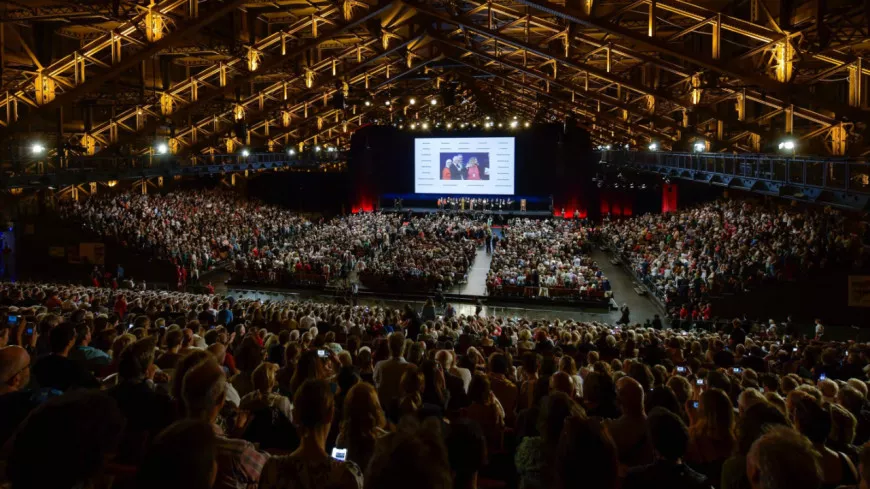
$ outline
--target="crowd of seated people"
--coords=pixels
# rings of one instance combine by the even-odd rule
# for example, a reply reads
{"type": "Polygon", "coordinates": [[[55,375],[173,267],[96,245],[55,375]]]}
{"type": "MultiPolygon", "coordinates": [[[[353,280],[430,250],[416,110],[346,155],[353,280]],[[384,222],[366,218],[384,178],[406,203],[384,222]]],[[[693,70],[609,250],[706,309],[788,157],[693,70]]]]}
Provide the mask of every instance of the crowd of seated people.
{"type": "Polygon", "coordinates": [[[330,305],[134,290],[121,297],[111,290],[52,284],[0,284],[0,310],[8,318],[0,331],[0,481],[13,489],[101,487],[172,488],[375,488],[474,489],[480,487],[559,488],[686,488],[817,489],[845,485],[865,488],[870,475],[870,407],[866,371],[870,362],[870,344],[830,342],[822,333],[810,340],[798,330],[788,335],[738,320],[712,331],[682,331],[578,321],[474,316],[437,316],[426,310],[330,305]]]}
{"type": "Polygon", "coordinates": [[[430,214],[426,216],[411,218],[401,229],[398,237],[390,247],[384,247],[374,256],[360,277],[365,285],[378,289],[380,285],[390,288],[432,290],[440,287],[445,290],[467,280],[467,273],[474,260],[477,249],[487,236],[487,222],[463,216],[430,214]]]}
{"type": "Polygon", "coordinates": [[[232,271],[234,280],[267,284],[295,284],[303,281],[325,285],[331,278],[346,277],[356,270],[370,282],[393,284],[410,280],[419,282],[421,288],[448,287],[463,280],[473,259],[476,245],[483,241],[485,223],[462,217],[429,216],[414,219],[404,227],[401,216],[378,213],[361,213],[313,223],[288,210],[253,200],[246,200],[231,192],[213,190],[209,191],[184,191],[162,194],[99,196],[79,201],[69,201],[60,208],[60,216],[80,221],[87,229],[112,238],[137,250],[170,260],[183,270],[183,276],[199,277],[200,272],[219,264],[232,271]]]}
{"type": "Polygon", "coordinates": [[[828,268],[836,261],[850,265],[861,260],[861,243],[857,236],[847,230],[843,216],[832,210],[790,212],[736,200],[719,200],[672,213],[653,214],[605,223],[602,227],[603,240],[629,261],[630,267],[672,305],[694,302],[696,307],[711,296],[725,292],[738,293],[765,281],[798,279],[816,270],[828,268]]]}
{"type": "Polygon", "coordinates": [[[603,297],[609,294],[611,287],[609,281],[588,254],[589,249],[590,231],[582,222],[571,220],[538,220],[518,218],[509,221],[503,229],[503,238],[499,241],[498,250],[493,258],[487,280],[488,291],[491,296],[505,293],[505,286],[527,287],[534,288],[534,295],[551,295],[549,289],[570,289],[579,296],[599,294],[603,297]]]}

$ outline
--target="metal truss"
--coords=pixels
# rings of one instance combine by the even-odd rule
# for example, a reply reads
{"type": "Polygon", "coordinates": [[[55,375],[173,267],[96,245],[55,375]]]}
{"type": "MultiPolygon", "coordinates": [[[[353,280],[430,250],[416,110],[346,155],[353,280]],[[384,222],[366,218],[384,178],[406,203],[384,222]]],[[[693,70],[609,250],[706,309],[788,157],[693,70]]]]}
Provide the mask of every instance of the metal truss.
{"type": "Polygon", "coordinates": [[[602,163],[614,165],[622,171],[627,168],[656,173],[668,178],[676,178],[718,186],[764,194],[864,211],[870,210],[870,163],[846,158],[817,158],[779,155],[659,152],[607,151],[602,153],[602,163]]]}
{"type": "Polygon", "coordinates": [[[869,154],[870,122],[866,90],[870,68],[866,59],[870,38],[866,8],[853,2],[750,0],[722,8],[710,1],[654,0],[459,0],[455,1],[343,0],[332,2],[300,2],[292,0],[154,0],[150,5],[122,0],[119,9],[58,0],[37,8],[9,8],[0,19],[5,43],[0,51],[6,80],[15,81],[0,96],[0,133],[17,141],[36,133],[45,134],[54,158],[82,155],[151,154],[156,142],[165,142],[180,159],[233,152],[245,147],[273,151],[323,144],[345,147],[353,130],[367,123],[401,123],[426,119],[434,123],[473,123],[482,116],[539,121],[570,120],[589,132],[594,143],[645,147],[654,141],[662,148],[681,152],[702,139],[710,152],[755,153],[774,150],[783,138],[795,139],[801,153],[858,156],[869,154]],[[22,30],[65,15],[67,25],[54,34],[89,39],[43,67],[22,30]],[[409,93],[425,98],[439,97],[442,82],[449,81],[470,106],[407,107],[409,93]]]}

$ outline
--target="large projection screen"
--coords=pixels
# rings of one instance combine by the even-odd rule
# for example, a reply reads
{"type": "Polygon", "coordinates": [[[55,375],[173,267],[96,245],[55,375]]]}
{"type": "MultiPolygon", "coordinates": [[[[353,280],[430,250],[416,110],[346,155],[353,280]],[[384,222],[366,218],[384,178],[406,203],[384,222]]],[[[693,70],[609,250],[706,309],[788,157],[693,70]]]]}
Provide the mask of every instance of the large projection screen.
{"type": "Polygon", "coordinates": [[[480,137],[478,138],[416,138],[414,155],[415,169],[414,177],[415,185],[415,193],[422,194],[515,195],[515,137],[480,137]]]}

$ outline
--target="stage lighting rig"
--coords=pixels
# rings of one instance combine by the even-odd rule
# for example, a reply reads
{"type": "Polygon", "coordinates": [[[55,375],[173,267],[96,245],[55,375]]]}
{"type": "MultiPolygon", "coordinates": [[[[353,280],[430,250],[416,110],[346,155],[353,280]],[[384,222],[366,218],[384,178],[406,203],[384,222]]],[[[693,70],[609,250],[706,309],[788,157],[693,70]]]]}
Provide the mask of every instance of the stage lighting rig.
{"type": "Polygon", "coordinates": [[[169,149],[167,144],[163,142],[159,142],[155,147],[156,153],[160,155],[164,155],[168,153],[169,149]]]}
{"type": "Polygon", "coordinates": [[[693,146],[694,152],[699,153],[705,152],[706,148],[706,142],[702,141],[696,141],[693,146]]]}
{"type": "Polygon", "coordinates": [[[36,142],[31,145],[31,153],[34,155],[40,155],[44,153],[45,151],[45,147],[42,143],[38,142],[36,142]]]}
{"type": "Polygon", "coordinates": [[[655,142],[651,142],[648,147],[649,150],[652,151],[657,151],[658,149],[658,144],[655,142]]]}

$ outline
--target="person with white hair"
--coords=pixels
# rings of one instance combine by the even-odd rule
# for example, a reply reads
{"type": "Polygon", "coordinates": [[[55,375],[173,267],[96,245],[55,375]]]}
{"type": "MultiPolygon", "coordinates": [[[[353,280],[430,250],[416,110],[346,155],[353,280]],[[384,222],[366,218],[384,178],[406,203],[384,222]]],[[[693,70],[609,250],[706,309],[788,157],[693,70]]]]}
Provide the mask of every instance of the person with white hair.
{"type": "Polygon", "coordinates": [[[445,161],[445,165],[442,171],[441,178],[443,180],[451,180],[451,167],[453,163],[451,158],[447,158],[445,161]]]}

